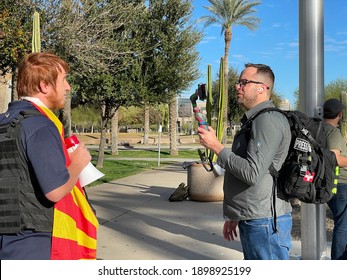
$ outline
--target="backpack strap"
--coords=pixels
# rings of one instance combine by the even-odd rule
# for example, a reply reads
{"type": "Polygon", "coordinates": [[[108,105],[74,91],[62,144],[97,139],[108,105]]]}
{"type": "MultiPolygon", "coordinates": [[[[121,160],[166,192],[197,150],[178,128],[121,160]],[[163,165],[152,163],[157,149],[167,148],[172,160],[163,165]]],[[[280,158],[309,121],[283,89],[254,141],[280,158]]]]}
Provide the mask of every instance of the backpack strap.
{"type": "MultiPolygon", "coordinates": [[[[287,116],[286,112],[278,108],[274,107],[269,107],[264,109],[263,109],[258,112],[250,117],[246,122],[246,123],[250,123],[251,122],[257,117],[261,114],[266,113],[264,112],[276,111],[281,113],[287,117],[287,116]]],[[[279,173],[274,167],[273,163],[273,161],[269,167],[270,174],[277,180],[279,173]]],[[[318,146],[318,143],[317,144],[318,146]]]]}
{"type": "Polygon", "coordinates": [[[13,133],[13,132],[21,121],[29,117],[40,115],[43,115],[37,110],[27,110],[25,111],[20,111],[18,115],[11,120],[10,125],[8,128],[7,133],[7,134],[9,137],[9,133],[13,133]]]}
{"type": "Polygon", "coordinates": [[[273,204],[274,222],[274,229],[276,233],[277,231],[277,221],[276,204],[276,193],[277,179],[279,175],[279,173],[274,167],[273,163],[272,162],[269,168],[269,171],[273,179],[273,187],[272,192],[273,200],[273,204]]]}
{"type": "Polygon", "coordinates": [[[286,112],[278,108],[274,107],[267,107],[269,108],[265,108],[259,111],[250,117],[246,122],[246,123],[249,122],[253,121],[256,118],[261,114],[266,113],[264,112],[276,111],[281,113],[285,115],[286,115],[286,112]]]}
{"type": "Polygon", "coordinates": [[[24,119],[29,117],[38,115],[42,115],[41,112],[40,112],[37,110],[26,110],[24,111],[20,111],[20,115],[22,115],[24,119]]]}
{"type": "Polygon", "coordinates": [[[311,132],[306,129],[302,124],[299,118],[296,114],[291,114],[292,118],[295,118],[296,123],[299,125],[299,128],[302,133],[310,140],[315,147],[316,148],[321,147],[315,139],[320,132],[322,128],[322,121],[320,121],[318,129],[316,134],[314,138],[311,133],[311,132]]]}
{"type": "MultiPolygon", "coordinates": [[[[274,167],[273,163],[272,161],[268,169],[273,179],[272,194],[273,201],[272,201],[274,220],[274,231],[277,232],[277,222],[276,203],[276,193],[277,179],[279,175],[279,173],[274,167]]],[[[261,114],[266,113],[264,112],[276,111],[281,113],[287,117],[286,113],[282,110],[278,108],[274,107],[269,107],[261,110],[253,115],[246,121],[245,125],[249,124],[256,118],[261,114]]]]}

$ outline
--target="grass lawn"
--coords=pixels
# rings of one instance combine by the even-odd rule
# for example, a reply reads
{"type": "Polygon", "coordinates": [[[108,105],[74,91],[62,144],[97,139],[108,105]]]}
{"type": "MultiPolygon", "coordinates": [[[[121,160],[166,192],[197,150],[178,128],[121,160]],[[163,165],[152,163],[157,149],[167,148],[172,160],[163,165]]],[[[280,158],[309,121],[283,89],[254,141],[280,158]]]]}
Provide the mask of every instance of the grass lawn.
{"type": "MultiPolygon", "coordinates": [[[[102,168],[97,169],[106,175],[96,181],[88,185],[88,187],[99,185],[105,183],[132,175],[148,170],[159,167],[157,161],[147,161],[143,160],[139,161],[127,161],[129,160],[117,161],[118,160],[111,161],[105,160],[102,168]]],[[[162,162],[161,166],[169,164],[172,164],[172,162],[162,162]]],[[[96,164],[95,159],[91,163],[96,164]]]]}
{"type": "MultiPolygon", "coordinates": [[[[120,150],[118,155],[113,156],[110,151],[105,151],[104,156],[105,154],[105,158],[154,158],[158,158],[158,150],[120,150]]],[[[186,158],[199,159],[199,156],[197,150],[185,150],[179,151],[179,155],[177,156],[171,156],[169,150],[170,149],[161,149],[160,152],[160,157],[163,158],[186,158]]],[[[94,150],[90,151],[90,152],[93,157],[97,157],[98,153],[98,152],[94,150]]]]}
{"type": "MultiPolygon", "coordinates": [[[[158,158],[158,151],[152,150],[131,150],[127,151],[120,150],[118,156],[112,156],[109,151],[105,152],[105,159],[110,158],[114,158],[115,160],[104,160],[102,168],[97,168],[106,175],[94,182],[87,186],[94,186],[105,183],[122,178],[142,172],[148,170],[158,167],[158,162],[154,160],[147,161],[145,160],[116,160],[118,158],[158,158]]],[[[160,154],[161,158],[189,158],[199,160],[199,156],[197,150],[189,150],[179,151],[179,155],[175,157],[170,155],[168,150],[161,150],[160,154]]],[[[98,153],[94,150],[90,151],[93,158],[92,162],[95,166],[98,153]]],[[[174,162],[165,162],[160,162],[160,166],[168,165],[174,162]]]]}

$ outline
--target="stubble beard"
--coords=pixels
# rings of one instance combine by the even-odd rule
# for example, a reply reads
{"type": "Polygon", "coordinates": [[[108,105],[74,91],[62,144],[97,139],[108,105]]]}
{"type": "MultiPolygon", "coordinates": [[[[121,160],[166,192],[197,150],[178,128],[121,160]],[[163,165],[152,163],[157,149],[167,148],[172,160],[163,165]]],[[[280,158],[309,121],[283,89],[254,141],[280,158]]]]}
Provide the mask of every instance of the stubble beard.
{"type": "Polygon", "coordinates": [[[64,108],[65,107],[66,95],[63,96],[63,98],[58,98],[58,94],[55,90],[54,93],[54,94],[49,100],[49,101],[51,105],[51,110],[60,110],[64,108]]]}
{"type": "Polygon", "coordinates": [[[237,100],[237,104],[242,107],[248,110],[248,109],[252,108],[257,98],[257,96],[254,96],[250,98],[247,98],[243,95],[242,97],[238,97],[237,100]]]}

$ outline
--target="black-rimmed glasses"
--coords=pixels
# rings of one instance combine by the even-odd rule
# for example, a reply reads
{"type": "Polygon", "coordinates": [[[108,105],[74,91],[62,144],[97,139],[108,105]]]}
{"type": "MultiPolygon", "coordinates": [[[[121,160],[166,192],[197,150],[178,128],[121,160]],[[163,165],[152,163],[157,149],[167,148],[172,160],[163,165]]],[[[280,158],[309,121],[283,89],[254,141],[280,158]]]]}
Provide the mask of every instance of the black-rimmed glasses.
{"type": "Polygon", "coordinates": [[[245,79],[243,79],[239,80],[236,84],[237,85],[241,85],[239,86],[243,87],[249,83],[262,84],[266,86],[267,88],[268,89],[269,89],[269,85],[268,87],[265,83],[258,81],[249,80],[245,79]]]}

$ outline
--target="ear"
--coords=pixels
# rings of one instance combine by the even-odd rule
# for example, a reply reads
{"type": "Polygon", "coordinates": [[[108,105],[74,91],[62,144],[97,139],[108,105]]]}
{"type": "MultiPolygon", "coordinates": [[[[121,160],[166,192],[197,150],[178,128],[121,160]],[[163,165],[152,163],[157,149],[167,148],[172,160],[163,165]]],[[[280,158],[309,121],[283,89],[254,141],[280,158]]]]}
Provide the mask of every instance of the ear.
{"type": "Polygon", "coordinates": [[[43,93],[47,93],[49,91],[50,85],[48,85],[45,81],[41,81],[40,84],[40,91],[43,93]]]}

